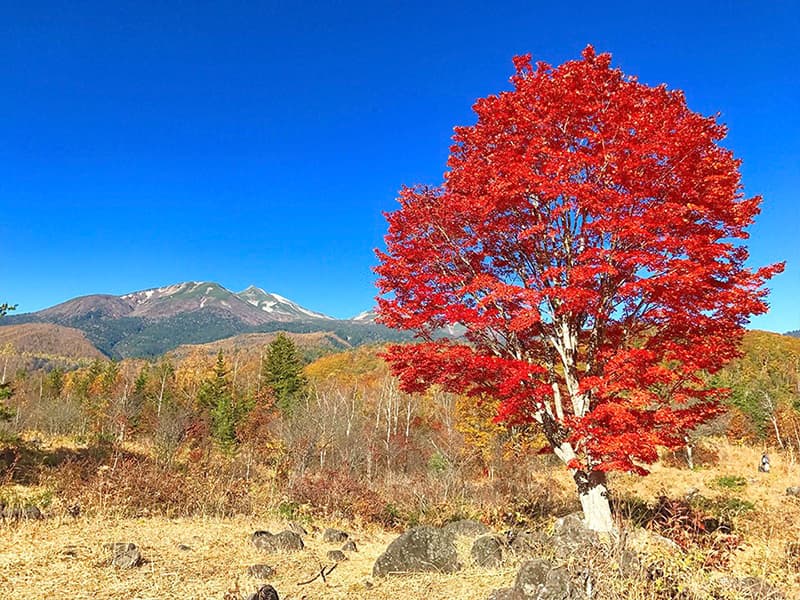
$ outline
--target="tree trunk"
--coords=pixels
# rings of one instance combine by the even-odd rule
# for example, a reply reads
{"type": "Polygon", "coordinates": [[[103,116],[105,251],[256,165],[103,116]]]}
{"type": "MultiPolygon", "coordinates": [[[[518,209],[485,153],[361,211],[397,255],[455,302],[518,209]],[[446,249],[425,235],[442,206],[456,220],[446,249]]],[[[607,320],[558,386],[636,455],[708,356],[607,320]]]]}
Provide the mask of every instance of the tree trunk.
{"type": "Polygon", "coordinates": [[[610,507],[608,490],[605,473],[600,471],[592,471],[588,473],[584,471],[578,471],[573,475],[578,488],[579,496],[583,511],[585,524],[589,529],[599,532],[609,532],[615,529],[610,507]]]}

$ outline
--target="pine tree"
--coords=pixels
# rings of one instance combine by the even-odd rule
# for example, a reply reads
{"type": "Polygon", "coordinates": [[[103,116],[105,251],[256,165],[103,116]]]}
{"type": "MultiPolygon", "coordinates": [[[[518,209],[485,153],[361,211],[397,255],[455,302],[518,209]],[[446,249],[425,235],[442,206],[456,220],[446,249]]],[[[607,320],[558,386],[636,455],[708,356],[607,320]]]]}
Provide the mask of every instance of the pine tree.
{"type": "Polygon", "coordinates": [[[262,377],[266,385],[271,388],[275,396],[278,408],[285,415],[290,415],[298,402],[304,397],[307,387],[307,380],[303,372],[303,365],[294,342],[283,333],[279,333],[275,339],[268,346],[266,355],[262,363],[262,377]]]}
{"type": "Polygon", "coordinates": [[[228,371],[225,363],[223,353],[220,349],[213,374],[210,379],[204,382],[198,393],[198,402],[208,410],[211,418],[211,428],[213,436],[223,449],[230,451],[236,447],[237,443],[236,432],[237,416],[237,406],[235,402],[228,377],[228,371]]]}

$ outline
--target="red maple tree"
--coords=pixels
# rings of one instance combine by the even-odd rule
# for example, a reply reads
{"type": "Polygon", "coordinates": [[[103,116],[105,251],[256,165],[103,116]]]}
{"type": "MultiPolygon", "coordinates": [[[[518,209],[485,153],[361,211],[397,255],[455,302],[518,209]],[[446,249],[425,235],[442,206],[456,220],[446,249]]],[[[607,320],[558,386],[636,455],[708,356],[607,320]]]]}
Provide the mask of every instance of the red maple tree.
{"type": "Polygon", "coordinates": [[[702,375],[715,372],[736,355],[748,316],[766,311],[764,282],[784,268],[781,263],[752,271],[744,265],[749,254],[742,243],[762,198],[743,196],[738,160],[719,144],[726,134],[725,125],[687,109],[683,92],[645,85],[612,67],[610,54],[596,54],[590,45],[579,59],[555,67],[516,56],[512,90],[476,101],[477,124],[456,129],[443,185],[435,187],[416,186],[400,190],[400,209],[387,215],[386,252],[378,251],[379,318],[390,327],[416,330],[423,343],[390,347],[386,355],[406,391],[420,391],[434,384],[452,392],[500,400],[499,420],[539,424],[553,450],[573,473],[588,526],[596,530],[612,529],[605,472],[615,470],[646,474],[645,466],[657,460],[657,446],[680,447],[688,431],[717,413],[724,390],[709,389],[702,375]],[[437,330],[457,323],[467,328],[464,341],[437,339],[437,330]]]}

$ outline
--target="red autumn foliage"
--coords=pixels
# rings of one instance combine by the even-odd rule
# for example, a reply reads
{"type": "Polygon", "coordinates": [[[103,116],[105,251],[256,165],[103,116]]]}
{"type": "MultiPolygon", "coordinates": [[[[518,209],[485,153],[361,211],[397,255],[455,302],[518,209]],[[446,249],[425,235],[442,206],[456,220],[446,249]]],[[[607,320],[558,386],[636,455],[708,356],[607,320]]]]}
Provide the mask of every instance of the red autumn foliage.
{"type": "Polygon", "coordinates": [[[611,57],[587,47],[581,58],[556,67],[517,56],[511,90],[476,101],[477,124],[456,129],[444,182],[438,187],[412,186],[400,190],[400,209],[387,215],[386,252],[379,251],[380,320],[388,326],[418,331],[422,344],[391,347],[386,355],[406,391],[420,391],[435,383],[453,392],[499,399],[499,419],[514,423],[538,422],[556,453],[573,469],[591,472],[617,470],[646,473],[645,466],[657,460],[656,446],[682,446],[686,432],[718,413],[723,390],[709,389],[699,374],[716,372],[736,355],[748,316],[767,311],[765,282],[783,268],[782,263],[754,270],[745,266],[747,229],[759,211],[760,197],[744,197],[739,171],[740,161],[720,143],[727,129],[715,119],[690,111],[681,91],[647,86],[611,67],[611,57]],[[459,323],[467,329],[465,343],[435,338],[439,328],[459,323]]]}

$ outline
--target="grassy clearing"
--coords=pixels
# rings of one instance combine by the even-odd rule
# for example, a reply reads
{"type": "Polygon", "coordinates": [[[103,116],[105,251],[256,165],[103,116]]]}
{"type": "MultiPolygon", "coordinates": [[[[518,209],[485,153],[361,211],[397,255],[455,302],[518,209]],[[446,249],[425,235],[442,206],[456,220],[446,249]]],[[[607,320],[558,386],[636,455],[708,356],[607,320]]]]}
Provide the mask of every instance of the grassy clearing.
{"type": "Polygon", "coordinates": [[[79,599],[102,598],[158,599],[176,597],[203,598],[221,598],[227,590],[236,589],[243,593],[257,590],[258,581],[246,575],[248,565],[263,563],[273,566],[277,572],[271,582],[284,599],[315,598],[480,598],[513,580],[516,566],[512,563],[500,569],[467,569],[455,575],[431,575],[378,579],[369,590],[365,585],[375,560],[396,534],[375,529],[353,532],[359,551],[350,554],[350,560],[340,563],[324,584],[320,579],[303,587],[297,584],[312,578],[326,562],[326,552],[340,545],[323,543],[319,534],[305,535],[306,549],[294,554],[263,554],[250,545],[249,534],[260,527],[278,531],[286,524],[247,517],[174,519],[152,517],[141,519],[57,519],[24,523],[4,528],[0,544],[0,590],[9,590],[8,598],[46,597],[79,599]],[[120,570],[108,565],[103,543],[129,540],[139,545],[146,563],[138,569],[120,570]],[[190,545],[191,551],[179,550],[178,544],[190,545]]]}
{"type": "MultiPolygon", "coordinates": [[[[118,492],[110,495],[105,479],[86,479],[91,490],[84,495],[83,514],[75,519],[68,512],[69,502],[47,483],[73,462],[67,462],[36,482],[0,485],[0,499],[22,507],[29,501],[42,507],[48,519],[0,525],[0,598],[54,597],[156,599],[178,597],[222,599],[229,589],[244,594],[255,591],[260,583],[246,574],[250,564],[265,563],[277,569],[271,581],[284,599],[393,598],[486,598],[491,590],[512,584],[519,564],[518,558],[495,570],[469,567],[469,544],[459,544],[460,561],[468,567],[454,575],[434,574],[378,579],[367,585],[375,559],[408,523],[389,531],[360,519],[338,520],[335,515],[323,516],[311,506],[300,506],[292,515],[278,516],[286,498],[280,492],[268,498],[262,489],[249,490],[253,500],[235,505],[249,508],[245,514],[224,515],[200,511],[173,518],[160,511],[154,495],[152,510],[141,510],[157,479],[116,483],[118,492]],[[296,554],[262,554],[249,543],[249,535],[256,529],[282,530],[286,525],[285,517],[307,519],[306,549],[296,554]],[[323,543],[318,529],[333,525],[351,532],[360,550],[338,566],[324,584],[320,579],[302,587],[298,583],[312,578],[326,562],[326,552],[340,545],[323,543]],[[119,570],[108,564],[105,542],[136,542],[147,562],[137,569],[119,570]],[[179,550],[179,543],[191,547],[190,551],[179,550]]],[[[603,578],[603,600],[670,598],[668,585],[678,581],[693,593],[692,598],[712,598],[706,594],[722,576],[759,576],[776,585],[790,598],[800,598],[800,556],[792,556],[792,545],[800,542],[800,500],[785,494],[786,487],[800,485],[800,467],[790,454],[772,453],[772,473],[756,472],[761,449],[729,444],[721,440],[705,440],[713,448],[714,462],[691,471],[677,463],[661,461],[646,478],[616,474],[610,481],[624,516],[634,517],[634,508],[653,506],[659,497],[682,498],[692,488],[696,490],[692,503],[708,515],[730,523],[741,542],[723,569],[708,564],[709,553],[695,548],[679,554],[663,547],[642,547],[648,566],[657,565],[663,580],[623,579],[600,561],[594,567],[603,578]]],[[[574,510],[574,503],[551,500],[573,496],[569,474],[557,469],[527,474],[539,483],[551,502],[545,520],[574,510]]],[[[484,480],[470,483],[473,496],[459,499],[458,508],[503,530],[503,517],[494,503],[482,504],[484,480]]],[[[218,494],[218,487],[202,488],[212,480],[185,478],[179,485],[194,484],[198,489],[180,489],[183,498],[200,498],[199,493],[218,494]]],[[[452,517],[453,505],[432,503],[425,522],[437,524],[452,517]]],[[[213,499],[197,503],[198,507],[214,506],[213,499]]],[[[134,480],[140,473],[131,471],[127,476],[134,480]]]]}

